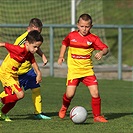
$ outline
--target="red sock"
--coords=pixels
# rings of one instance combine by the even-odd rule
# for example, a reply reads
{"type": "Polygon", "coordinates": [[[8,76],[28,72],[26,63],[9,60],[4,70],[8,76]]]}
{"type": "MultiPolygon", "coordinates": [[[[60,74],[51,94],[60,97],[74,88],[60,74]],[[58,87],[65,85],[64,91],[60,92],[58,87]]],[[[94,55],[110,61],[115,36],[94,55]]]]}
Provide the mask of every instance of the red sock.
{"type": "Polygon", "coordinates": [[[101,114],[101,101],[100,97],[96,98],[92,97],[92,104],[91,102],[92,106],[92,112],[94,117],[102,115],[101,114]]]}
{"type": "Polygon", "coordinates": [[[1,98],[3,104],[11,103],[14,102],[18,101],[17,95],[15,94],[11,95],[9,95],[5,97],[1,98]]]}
{"type": "Polygon", "coordinates": [[[68,99],[66,96],[66,92],[63,96],[63,105],[68,108],[70,104],[72,98],[68,99]]]}
{"type": "Polygon", "coordinates": [[[13,103],[8,103],[4,105],[1,111],[2,111],[2,113],[6,114],[15,106],[16,102],[11,102],[13,103]]]}

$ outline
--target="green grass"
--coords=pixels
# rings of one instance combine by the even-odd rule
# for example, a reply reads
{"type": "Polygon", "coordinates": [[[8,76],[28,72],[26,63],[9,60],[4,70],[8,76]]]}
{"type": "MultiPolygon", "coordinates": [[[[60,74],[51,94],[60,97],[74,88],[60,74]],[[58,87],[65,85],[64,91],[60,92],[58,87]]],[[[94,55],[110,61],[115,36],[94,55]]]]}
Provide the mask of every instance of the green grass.
{"type": "MultiPolygon", "coordinates": [[[[131,19],[132,21],[133,15],[132,9],[133,1],[131,0],[103,0],[103,8],[104,24],[121,25],[132,25],[131,19]]],[[[133,40],[131,36],[132,36],[133,29],[123,29],[122,32],[123,32],[122,37],[123,35],[122,44],[122,60],[123,64],[127,64],[131,66],[132,66],[133,62],[131,59],[132,58],[130,53],[132,53],[133,51],[133,45],[132,47],[133,40]]],[[[106,36],[108,44],[110,48],[110,50],[113,56],[116,58],[118,57],[118,31],[113,29],[106,29],[105,32],[106,32],[106,36]]]]}
{"type": "Polygon", "coordinates": [[[102,102],[102,114],[110,121],[107,123],[93,123],[93,119],[92,117],[90,101],[91,99],[88,89],[81,83],[77,89],[76,95],[72,101],[67,113],[67,115],[64,120],[59,119],[58,114],[58,112],[61,106],[62,100],[62,96],[65,90],[65,85],[66,79],[64,78],[56,78],[47,77],[43,78],[43,83],[41,83],[41,91],[43,102],[43,111],[53,119],[49,120],[35,120],[33,117],[33,107],[31,97],[31,91],[29,90],[25,92],[25,98],[19,101],[17,104],[9,113],[10,118],[14,121],[8,122],[0,121],[0,132],[3,133],[29,133],[27,132],[34,133],[89,133],[131,133],[133,129],[132,122],[132,94],[133,96],[132,89],[132,82],[127,81],[111,80],[99,80],[99,88],[101,96],[102,102]],[[69,111],[70,111],[72,107],[76,106],[79,105],[83,106],[87,109],[88,113],[88,118],[84,124],[74,124],[69,118],[69,111]]]}

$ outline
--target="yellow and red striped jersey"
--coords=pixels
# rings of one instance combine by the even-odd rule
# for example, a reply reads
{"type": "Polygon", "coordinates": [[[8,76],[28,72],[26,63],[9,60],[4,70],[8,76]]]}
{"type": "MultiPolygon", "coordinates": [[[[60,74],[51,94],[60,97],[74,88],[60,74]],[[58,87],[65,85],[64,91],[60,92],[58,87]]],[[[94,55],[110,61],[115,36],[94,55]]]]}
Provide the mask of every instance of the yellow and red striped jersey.
{"type": "Polygon", "coordinates": [[[73,31],[68,34],[62,42],[62,45],[69,47],[68,52],[67,64],[68,66],[68,73],[67,77],[69,81],[70,80],[77,78],[81,78],[82,77],[94,75],[93,66],[91,57],[94,50],[103,50],[104,48],[108,48],[108,46],[101,41],[99,37],[91,33],[85,36],[81,36],[78,32],[79,31],[73,31]]]}
{"type": "Polygon", "coordinates": [[[35,59],[33,54],[28,51],[27,50],[25,46],[23,47],[21,47],[17,45],[17,46],[12,44],[6,43],[5,46],[6,49],[8,50],[9,54],[4,60],[1,65],[0,69],[4,72],[4,71],[11,74],[14,73],[12,74],[17,74],[17,72],[22,63],[26,61],[25,60],[29,61],[31,64],[35,62],[35,59]]]}
{"type": "Polygon", "coordinates": [[[24,47],[16,46],[12,44],[7,43],[6,42],[5,47],[8,51],[9,53],[7,57],[6,55],[6,57],[2,63],[0,67],[0,79],[4,87],[5,86],[11,86],[9,85],[14,84],[17,82],[14,80],[12,80],[12,77],[17,78],[18,76],[18,74],[17,73],[19,68],[24,61],[25,63],[25,60],[31,61],[30,62],[32,65],[35,61],[34,55],[32,53],[28,52],[25,46],[24,47]],[[13,82],[15,83],[12,83],[13,82]]]}
{"type": "MultiPolygon", "coordinates": [[[[30,62],[26,60],[21,66],[18,71],[18,75],[21,75],[27,73],[31,68],[31,63],[30,62]]],[[[14,44],[15,45],[20,45],[22,48],[24,45],[24,44],[26,37],[28,34],[27,30],[26,32],[22,34],[22,35],[17,38],[14,44]]]]}

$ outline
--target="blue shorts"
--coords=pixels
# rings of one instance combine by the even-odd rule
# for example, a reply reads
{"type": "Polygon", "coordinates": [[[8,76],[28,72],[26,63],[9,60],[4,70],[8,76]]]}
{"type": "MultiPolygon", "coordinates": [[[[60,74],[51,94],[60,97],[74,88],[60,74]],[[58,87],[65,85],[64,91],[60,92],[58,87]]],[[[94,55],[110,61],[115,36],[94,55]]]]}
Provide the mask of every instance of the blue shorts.
{"type": "Polygon", "coordinates": [[[36,75],[33,69],[32,69],[26,73],[22,75],[19,75],[19,79],[20,87],[23,87],[25,91],[29,89],[32,89],[40,87],[40,85],[38,84],[36,84],[36,75]]]}

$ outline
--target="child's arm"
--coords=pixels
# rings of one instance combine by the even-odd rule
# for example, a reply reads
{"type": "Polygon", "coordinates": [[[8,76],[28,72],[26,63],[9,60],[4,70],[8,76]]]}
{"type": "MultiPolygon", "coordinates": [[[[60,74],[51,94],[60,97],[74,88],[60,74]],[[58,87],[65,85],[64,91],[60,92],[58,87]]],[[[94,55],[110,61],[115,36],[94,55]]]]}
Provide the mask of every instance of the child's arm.
{"type": "Polygon", "coordinates": [[[99,52],[95,54],[95,58],[98,60],[99,60],[104,56],[102,55],[106,55],[109,51],[108,48],[105,48],[99,52]]]}
{"type": "Polygon", "coordinates": [[[37,54],[42,57],[43,63],[44,63],[43,66],[45,66],[46,65],[48,61],[46,57],[43,52],[42,52],[40,48],[37,50],[37,54]]]}
{"type": "Polygon", "coordinates": [[[64,45],[61,46],[60,54],[58,60],[58,64],[61,65],[62,65],[62,61],[63,63],[65,59],[64,58],[65,53],[66,49],[66,46],[64,45]]]}
{"type": "Polygon", "coordinates": [[[0,47],[5,47],[5,43],[1,42],[0,43],[0,47]]]}
{"type": "Polygon", "coordinates": [[[35,61],[32,65],[33,68],[37,76],[36,77],[36,83],[40,83],[42,80],[42,76],[41,71],[40,71],[38,66],[36,62],[35,61]]]}

